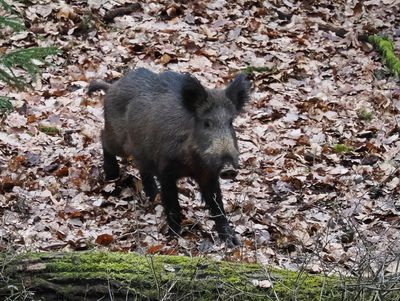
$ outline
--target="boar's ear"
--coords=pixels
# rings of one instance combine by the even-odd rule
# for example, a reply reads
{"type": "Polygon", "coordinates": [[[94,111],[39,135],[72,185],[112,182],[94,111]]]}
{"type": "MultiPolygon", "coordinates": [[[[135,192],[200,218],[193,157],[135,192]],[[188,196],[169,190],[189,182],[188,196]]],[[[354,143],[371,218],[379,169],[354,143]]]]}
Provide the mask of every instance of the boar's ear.
{"type": "Polygon", "coordinates": [[[238,111],[240,111],[244,105],[249,99],[250,89],[251,84],[250,83],[247,79],[245,74],[240,74],[236,76],[236,77],[229,85],[226,89],[225,91],[225,95],[232,101],[238,111]]]}
{"type": "Polygon", "coordinates": [[[186,108],[191,111],[195,111],[199,107],[207,100],[207,93],[205,89],[197,79],[193,77],[188,74],[185,74],[183,80],[182,88],[181,93],[183,100],[183,102],[186,108]]]}

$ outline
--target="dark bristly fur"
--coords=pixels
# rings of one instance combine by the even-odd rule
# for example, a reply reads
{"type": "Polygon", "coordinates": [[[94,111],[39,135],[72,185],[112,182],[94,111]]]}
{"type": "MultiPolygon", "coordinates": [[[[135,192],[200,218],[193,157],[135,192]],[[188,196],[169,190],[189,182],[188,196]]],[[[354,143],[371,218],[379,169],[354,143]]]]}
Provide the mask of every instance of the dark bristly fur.
{"type": "Polygon", "coordinates": [[[115,83],[111,85],[101,81],[96,81],[89,85],[89,93],[100,89],[106,91],[104,108],[105,122],[102,138],[104,161],[104,168],[106,179],[116,179],[119,175],[119,167],[115,156],[133,156],[140,172],[145,192],[152,199],[158,192],[155,177],[159,180],[161,188],[161,198],[170,228],[173,233],[180,233],[181,209],[178,200],[177,180],[182,177],[193,177],[199,185],[203,199],[210,209],[211,216],[215,221],[219,236],[231,246],[240,244],[225,215],[219,181],[219,174],[223,167],[228,164],[237,167],[239,154],[235,132],[231,123],[249,98],[250,85],[244,75],[238,75],[225,90],[205,89],[197,79],[188,74],[182,74],[169,71],[157,74],[141,67],[132,71],[115,83]]]}

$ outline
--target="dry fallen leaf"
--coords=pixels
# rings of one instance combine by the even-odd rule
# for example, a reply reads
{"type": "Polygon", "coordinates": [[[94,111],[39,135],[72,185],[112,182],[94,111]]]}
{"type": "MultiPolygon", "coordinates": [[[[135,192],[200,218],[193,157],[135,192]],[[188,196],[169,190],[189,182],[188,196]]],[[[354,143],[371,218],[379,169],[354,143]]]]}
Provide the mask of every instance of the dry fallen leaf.
{"type": "Polygon", "coordinates": [[[113,240],[113,236],[109,234],[101,234],[99,235],[98,235],[95,241],[96,243],[104,246],[108,246],[113,240]]]}
{"type": "Polygon", "coordinates": [[[251,281],[254,286],[255,286],[263,288],[269,288],[273,287],[272,281],[271,283],[269,280],[258,280],[254,279],[252,280],[251,281]]]}
{"type": "Polygon", "coordinates": [[[154,254],[159,252],[163,247],[164,246],[160,244],[158,245],[154,245],[147,248],[147,253],[150,254],[154,254]]]}

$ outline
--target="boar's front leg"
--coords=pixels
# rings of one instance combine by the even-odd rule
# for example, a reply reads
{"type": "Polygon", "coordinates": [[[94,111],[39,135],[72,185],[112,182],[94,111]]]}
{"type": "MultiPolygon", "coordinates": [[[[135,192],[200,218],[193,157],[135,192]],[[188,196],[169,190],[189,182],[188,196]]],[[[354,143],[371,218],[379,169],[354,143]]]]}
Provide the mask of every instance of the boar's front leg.
{"type": "Polygon", "coordinates": [[[159,179],[161,187],[161,200],[164,207],[165,212],[167,219],[168,224],[171,232],[176,235],[180,234],[181,230],[181,208],[179,204],[178,197],[178,192],[176,184],[177,178],[172,176],[169,174],[163,174],[159,179]]]}
{"type": "Polygon", "coordinates": [[[219,236],[229,247],[240,245],[240,240],[236,236],[233,229],[229,225],[224,209],[222,200],[222,196],[218,177],[213,177],[204,181],[204,180],[199,182],[201,193],[204,201],[209,208],[211,215],[215,222],[215,226],[219,236]]]}
{"type": "Polygon", "coordinates": [[[158,188],[154,178],[154,175],[150,173],[140,170],[140,174],[142,181],[143,185],[143,189],[147,197],[152,201],[154,200],[158,192],[158,188]]]}

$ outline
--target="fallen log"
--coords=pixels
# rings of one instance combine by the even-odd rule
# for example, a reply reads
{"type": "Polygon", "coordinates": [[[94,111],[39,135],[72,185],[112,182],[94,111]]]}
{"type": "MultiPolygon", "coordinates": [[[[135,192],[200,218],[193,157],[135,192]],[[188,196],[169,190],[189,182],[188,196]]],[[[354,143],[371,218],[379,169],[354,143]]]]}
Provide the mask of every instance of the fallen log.
{"type": "Polygon", "coordinates": [[[0,281],[0,300],[17,300],[20,295],[22,300],[185,300],[330,300],[353,300],[359,292],[346,289],[343,280],[338,278],[277,269],[267,269],[257,264],[249,264],[215,261],[202,257],[192,258],[181,256],[143,255],[132,253],[91,252],[74,252],[70,253],[27,253],[12,257],[0,255],[1,264],[0,281]]]}

